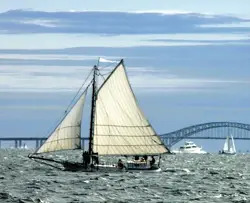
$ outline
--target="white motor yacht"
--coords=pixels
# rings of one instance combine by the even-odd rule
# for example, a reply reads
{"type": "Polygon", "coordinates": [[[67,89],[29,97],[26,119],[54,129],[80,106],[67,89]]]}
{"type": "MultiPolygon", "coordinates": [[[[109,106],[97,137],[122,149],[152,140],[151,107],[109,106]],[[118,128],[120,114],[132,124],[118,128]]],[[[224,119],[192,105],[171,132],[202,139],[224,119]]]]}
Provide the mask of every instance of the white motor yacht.
{"type": "Polygon", "coordinates": [[[182,146],[178,149],[171,151],[174,153],[189,153],[202,154],[206,154],[207,152],[202,149],[202,147],[197,146],[194,142],[190,141],[186,141],[184,144],[184,146],[182,146]]]}

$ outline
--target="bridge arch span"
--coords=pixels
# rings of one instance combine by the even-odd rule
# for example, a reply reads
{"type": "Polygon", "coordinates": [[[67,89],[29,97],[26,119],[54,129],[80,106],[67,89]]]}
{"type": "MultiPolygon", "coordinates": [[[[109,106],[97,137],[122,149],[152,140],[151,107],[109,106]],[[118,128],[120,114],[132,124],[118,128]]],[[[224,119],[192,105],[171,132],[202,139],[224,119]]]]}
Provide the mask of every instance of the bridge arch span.
{"type": "MultiPolygon", "coordinates": [[[[167,147],[171,147],[175,144],[182,140],[192,136],[192,138],[201,139],[225,139],[226,137],[225,135],[221,136],[209,136],[195,137],[196,134],[200,132],[215,128],[235,128],[243,130],[248,131],[250,132],[250,124],[247,124],[235,122],[208,122],[210,123],[206,123],[189,126],[179,130],[164,134],[160,135],[161,138],[167,147]]],[[[245,139],[250,140],[250,134],[248,135],[237,135],[237,134],[233,136],[236,139],[245,139]]]]}

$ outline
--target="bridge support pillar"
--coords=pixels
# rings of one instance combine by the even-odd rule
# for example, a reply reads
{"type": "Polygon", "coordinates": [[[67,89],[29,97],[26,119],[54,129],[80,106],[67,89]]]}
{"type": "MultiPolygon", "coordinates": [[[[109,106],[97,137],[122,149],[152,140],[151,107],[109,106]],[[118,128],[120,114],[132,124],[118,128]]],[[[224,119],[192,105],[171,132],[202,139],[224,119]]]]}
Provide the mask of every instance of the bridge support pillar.
{"type": "Polygon", "coordinates": [[[81,148],[84,152],[84,147],[85,141],[83,138],[81,141],[81,148]]]}
{"type": "Polygon", "coordinates": [[[18,148],[18,142],[19,141],[15,140],[15,148],[18,148]]]}
{"type": "Polygon", "coordinates": [[[40,147],[39,146],[39,143],[38,142],[40,141],[36,140],[36,148],[40,147]]]}
{"type": "Polygon", "coordinates": [[[43,140],[40,140],[39,147],[41,147],[43,143],[43,140]]]}
{"type": "Polygon", "coordinates": [[[19,140],[19,145],[18,145],[20,149],[22,146],[22,140],[19,140]]]}

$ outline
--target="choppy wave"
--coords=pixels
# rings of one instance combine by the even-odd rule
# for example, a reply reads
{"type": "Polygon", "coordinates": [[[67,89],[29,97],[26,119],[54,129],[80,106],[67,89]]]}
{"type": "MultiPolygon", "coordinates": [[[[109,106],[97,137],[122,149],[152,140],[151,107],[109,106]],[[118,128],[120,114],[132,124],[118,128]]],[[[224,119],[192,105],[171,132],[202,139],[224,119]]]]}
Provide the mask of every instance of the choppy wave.
{"type": "Polygon", "coordinates": [[[67,172],[58,170],[32,161],[27,158],[28,150],[13,150],[0,150],[0,203],[11,203],[15,202],[24,203],[52,203],[85,202],[152,202],[250,202],[250,155],[238,155],[234,156],[214,155],[166,155],[162,157],[162,173],[97,173],[67,172]]]}

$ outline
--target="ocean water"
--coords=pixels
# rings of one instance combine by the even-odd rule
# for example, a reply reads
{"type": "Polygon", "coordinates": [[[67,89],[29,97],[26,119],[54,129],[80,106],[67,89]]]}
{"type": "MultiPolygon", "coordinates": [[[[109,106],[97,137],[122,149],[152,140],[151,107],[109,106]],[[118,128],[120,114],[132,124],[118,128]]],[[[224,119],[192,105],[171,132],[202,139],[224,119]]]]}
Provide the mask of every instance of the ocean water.
{"type": "Polygon", "coordinates": [[[250,155],[241,155],[229,156],[213,154],[203,155],[164,155],[162,158],[162,172],[158,173],[97,173],[71,172],[61,171],[48,166],[42,165],[27,158],[29,150],[1,149],[0,154],[0,203],[28,203],[32,202],[39,203],[51,203],[96,202],[191,202],[250,202],[250,155]]]}

